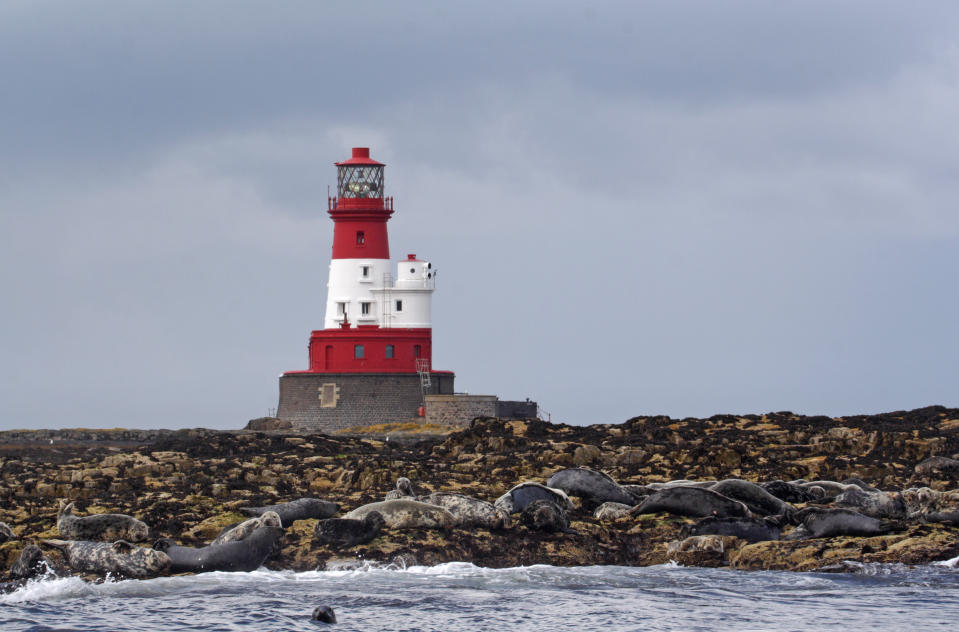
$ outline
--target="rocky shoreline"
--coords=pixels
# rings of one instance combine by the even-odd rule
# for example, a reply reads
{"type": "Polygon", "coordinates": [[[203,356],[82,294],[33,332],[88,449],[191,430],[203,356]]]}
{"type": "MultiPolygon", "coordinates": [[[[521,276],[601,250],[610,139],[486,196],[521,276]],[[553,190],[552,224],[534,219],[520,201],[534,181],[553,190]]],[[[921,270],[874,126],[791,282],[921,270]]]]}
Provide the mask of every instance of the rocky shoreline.
{"type": "MultiPolygon", "coordinates": [[[[383,498],[401,476],[412,480],[420,493],[455,492],[491,502],[524,480],[544,483],[560,469],[586,467],[605,472],[622,485],[645,485],[676,480],[843,480],[855,478],[886,491],[925,487],[942,492],[957,489],[958,470],[949,464],[959,453],[959,409],[930,407],[879,415],[837,418],[797,416],[787,412],[740,416],[718,415],[707,419],[638,417],[617,425],[569,426],[536,421],[475,420],[467,429],[417,442],[275,432],[190,430],[171,431],[95,430],[0,432],[0,520],[10,525],[17,538],[0,544],[0,570],[9,568],[27,543],[58,537],[56,521],[59,499],[74,501],[79,514],[125,513],[149,524],[152,538],[169,537],[187,546],[203,546],[225,526],[245,519],[238,510],[311,496],[339,503],[342,513],[383,498]],[[928,458],[945,457],[938,466],[928,458]]],[[[596,519],[591,504],[574,498],[570,533],[547,533],[516,524],[510,529],[388,529],[371,542],[341,551],[315,543],[313,519],[286,524],[279,551],[264,564],[271,569],[315,570],[366,561],[406,565],[466,561],[489,567],[528,565],[652,565],[674,560],[687,565],[726,566],[737,569],[844,570],[850,562],[926,563],[959,556],[959,527],[917,520],[885,535],[754,542],[724,536],[704,548],[677,546],[682,528],[695,520],[664,513],[596,519]]],[[[46,552],[57,565],[57,552],[46,552]]]]}

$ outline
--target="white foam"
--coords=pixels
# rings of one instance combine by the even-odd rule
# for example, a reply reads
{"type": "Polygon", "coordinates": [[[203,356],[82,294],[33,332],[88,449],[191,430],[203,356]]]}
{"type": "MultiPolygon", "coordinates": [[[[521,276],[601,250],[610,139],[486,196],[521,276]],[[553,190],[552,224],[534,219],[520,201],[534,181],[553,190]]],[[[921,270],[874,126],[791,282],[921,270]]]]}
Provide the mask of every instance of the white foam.
{"type": "Polygon", "coordinates": [[[947,560],[935,562],[933,562],[932,565],[937,566],[942,566],[950,568],[959,568],[959,556],[947,560]]]}

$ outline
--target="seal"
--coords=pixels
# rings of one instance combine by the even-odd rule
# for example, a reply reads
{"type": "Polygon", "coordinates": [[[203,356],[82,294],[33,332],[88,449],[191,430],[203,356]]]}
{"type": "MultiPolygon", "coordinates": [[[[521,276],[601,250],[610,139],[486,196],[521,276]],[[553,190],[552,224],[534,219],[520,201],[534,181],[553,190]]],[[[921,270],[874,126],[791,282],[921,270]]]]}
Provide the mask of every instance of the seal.
{"type": "Polygon", "coordinates": [[[21,552],[20,556],[9,569],[9,574],[11,578],[18,579],[29,579],[43,574],[53,567],[43,554],[40,548],[34,544],[28,544],[21,552]]]}
{"type": "MultiPolygon", "coordinates": [[[[800,483],[801,486],[814,493],[813,489],[817,487],[824,491],[824,496],[828,496],[833,497],[838,495],[850,487],[856,487],[842,484],[834,481],[819,480],[800,483]]],[[[822,496],[818,496],[820,499],[822,496]]]]}
{"type": "Polygon", "coordinates": [[[676,487],[684,487],[709,488],[718,482],[717,480],[698,481],[683,479],[679,479],[661,483],[650,483],[645,486],[654,491],[658,491],[664,489],[676,487]]]}
{"type": "Polygon", "coordinates": [[[772,495],[781,500],[788,503],[804,503],[813,501],[815,498],[807,489],[799,485],[780,480],[776,480],[763,483],[760,486],[772,495]]]}
{"type": "Polygon", "coordinates": [[[17,537],[11,528],[4,522],[0,522],[0,544],[4,543],[8,541],[17,539],[17,537]]]}
{"type": "Polygon", "coordinates": [[[593,515],[596,520],[605,521],[613,521],[630,516],[629,512],[634,505],[614,502],[605,502],[594,511],[593,515]]]}
{"type": "Polygon", "coordinates": [[[537,500],[550,500],[565,510],[571,510],[573,506],[565,492],[561,490],[550,488],[534,482],[524,482],[515,486],[495,501],[494,505],[510,514],[520,513],[531,503],[537,500]]]}
{"type": "Polygon", "coordinates": [[[347,513],[344,518],[360,520],[373,511],[380,513],[384,519],[386,527],[390,529],[411,529],[415,528],[448,529],[454,526],[456,521],[453,515],[447,510],[442,507],[409,499],[399,499],[371,503],[361,506],[347,513]]]}
{"type": "Polygon", "coordinates": [[[318,521],[314,528],[315,539],[318,544],[328,546],[332,548],[348,548],[369,542],[378,536],[386,523],[381,513],[371,510],[363,519],[333,518],[318,521]]]}
{"type": "Polygon", "coordinates": [[[239,512],[249,516],[260,516],[269,511],[275,512],[279,517],[283,526],[290,527],[294,521],[308,519],[324,519],[332,517],[339,510],[339,506],[332,502],[314,498],[301,498],[287,503],[253,508],[242,508],[239,512]]]}
{"type": "Polygon", "coordinates": [[[959,526],[959,511],[951,511],[947,512],[932,512],[925,515],[924,518],[926,522],[931,522],[948,524],[952,526],[959,526]]]}
{"type": "Polygon", "coordinates": [[[552,475],[546,483],[546,487],[563,490],[568,496],[578,497],[596,506],[606,502],[615,502],[625,504],[635,504],[634,497],[610,477],[604,473],[587,468],[573,468],[559,471],[552,475]]]}
{"type": "Polygon", "coordinates": [[[61,500],[57,521],[57,528],[60,536],[70,540],[93,541],[103,541],[110,542],[120,540],[131,542],[140,542],[146,540],[149,536],[149,529],[145,523],[131,516],[122,514],[97,514],[81,517],[73,515],[74,505],[61,500]]]}
{"type": "Polygon", "coordinates": [[[952,477],[959,476],[959,460],[941,456],[934,456],[926,459],[915,466],[915,474],[925,476],[936,475],[948,477],[952,477]]]}
{"type": "Polygon", "coordinates": [[[799,526],[784,539],[791,540],[814,538],[824,538],[838,536],[870,536],[881,535],[896,530],[895,526],[871,517],[865,516],[855,511],[847,509],[808,507],[797,512],[793,518],[793,522],[799,526]]]}
{"type": "Polygon", "coordinates": [[[109,573],[120,576],[140,579],[162,575],[170,569],[172,563],[170,557],[161,551],[139,547],[125,540],[118,540],[112,543],[85,541],[43,540],[42,544],[61,550],[67,564],[76,571],[92,573],[103,575],[109,573]]]}
{"type": "Polygon", "coordinates": [[[248,572],[259,568],[275,550],[283,533],[281,528],[261,525],[244,539],[198,548],[178,546],[170,538],[163,538],[154,542],[153,549],[167,556],[171,560],[170,571],[174,573],[191,572],[196,573],[216,571],[231,572],[235,571],[248,572]]]}
{"type": "Polygon", "coordinates": [[[443,507],[452,514],[458,527],[479,527],[489,529],[502,529],[511,527],[511,518],[510,514],[488,502],[464,495],[447,492],[436,492],[419,498],[421,502],[443,507]]]}
{"type": "Polygon", "coordinates": [[[634,516],[642,514],[665,512],[677,515],[696,517],[716,516],[721,517],[749,517],[749,511],[744,503],[729,498],[709,489],[686,486],[680,486],[662,489],[649,496],[645,501],[630,510],[630,515],[634,516]]]}
{"type": "Polygon", "coordinates": [[[707,535],[696,535],[683,538],[685,539],[671,541],[667,546],[667,554],[670,555],[677,553],[687,552],[720,553],[724,553],[724,542],[720,536],[715,534],[709,534],[707,535]]]}
{"type": "Polygon", "coordinates": [[[385,499],[389,500],[405,498],[415,498],[415,495],[411,481],[405,477],[401,477],[396,480],[395,489],[388,492],[385,499]]]}
{"type": "Polygon", "coordinates": [[[326,623],[334,624],[337,622],[335,614],[332,608],[324,605],[316,607],[312,613],[311,620],[326,623]]]}
{"type": "Polygon", "coordinates": [[[879,489],[869,485],[861,479],[855,477],[851,477],[843,480],[840,484],[847,485],[854,485],[860,488],[865,491],[872,492],[882,491],[879,489]]]}
{"type": "Polygon", "coordinates": [[[692,536],[716,535],[723,536],[732,536],[752,542],[780,540],[781,528],[772,521],[761,519],[739,517],[735,518],[725,518],[707,517],[691,525],[684,525],[680,531],[680,537],[685,538],[692,536]]]}
{"type": "Polygon", "coordinates": [[[268,511],[263,513],[260,517],[252,518],[241,523],[237,523],[224,528],[211,543],[211,545],[219,544],[223,544],[227,542],[242,540],[249,536],[254,530],[262,526],[266,526],[282,528],[282,523],[278,514],[272,511],[268,511]]]}
{"type": "Polygon", "coordinates": [[[909,512],[908,507],[900,492],[868,491],[854,485],[852,485],[836,497],[834,503],[840,507],[851,508],[864,515],[876,518],[893,518],[898,519],[907,517],[909,512]]]}
{"type": "Polygon", "coordinates": [[[725,479],[708,488],[726,497],[743,502],[750,511],[758,515],[764,516],[790,514],[795,511],[794,507],[771,494],[759,485],[739,479],[725,479]]]}
{"type": "Polygon", "coordinates": [[[523,510],[520,517],[520,522],[530,529],[549,532],[564,532],[577,533],[569,528],[570,523],[566,510],[551,500],[535,500],[527,505],[523,510]]]}

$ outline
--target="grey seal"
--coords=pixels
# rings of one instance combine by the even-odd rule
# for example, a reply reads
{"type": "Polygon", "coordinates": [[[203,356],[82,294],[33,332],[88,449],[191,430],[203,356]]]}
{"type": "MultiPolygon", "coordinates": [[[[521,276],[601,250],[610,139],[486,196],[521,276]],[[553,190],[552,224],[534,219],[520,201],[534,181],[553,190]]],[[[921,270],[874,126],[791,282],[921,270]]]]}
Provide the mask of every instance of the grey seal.
{"type": "Polygon", "coordinates": [[[666,512],[673,514],[692,517],[704,517],[712,515],[719,517],[749,517],[749,511],[744,503],[729,498],[709,489],[686,486],[679,486],[659,490],[629,512],[631,516],[653,513],[666,512]]]}
{"type": "Polygon", "coordinates": [[[959,511],[950,511],[946,512],[932,512],[924,515],[925,522],[932,522],[948,524],[952,526],[959,526],[959,511]]]}
{"type": "Polygon", "coordinates": [[[629,516],[629,512],[633,506],[632,504],[627,504],[611,502],[605,502],[596,509],[593,514],[594,518],[601,521],[614,521],[629,516]]]}
{"type": "Polygon", "coordinates": [[[578,497],[596,506],[606,502],[614,502],[626,504],[636,504],[633,496],[610,477],[604,473],[587,468],[574,468],[562,470],[553,474],[546,483],[547,488],[561,489],[569,496],[578,497]]]}
{"type": "Polygon", "coordinates": [[[313,610],[311,618],[314,621],[333,624],[337,623],[336,617],[333,609],[329,606],[319,606],[313,610]]]}
{"type": "Polygon", "coordinates": [[[515,486],[495,501],[494,505],[510,514],[520,513],[531,503],[537,500],[547,500],[555,503],[566,511],[571,510],[573,506],[565,492],[561,490],[550,488],[535,482],[525,482],[515,486]]]}
{"type": "Polygon", "coordinates": [[[490,529],[503,529],[511,526],[511,518],[510,514],[488,502],[464,495],[447,492],[435,492],[427,496],[419,497],[420,501],[445,508],[452,514],[458,527],[480,527],[490,529]]]}
{"type": "Polygon", "coordinates": [[[221,544],[232,541],[242,540],[249,536],[253,531],[262,526],[266,526],[282,528],[282,522],[278,514],[272,511],[268,511],[263,513],[260,517],[252,518],[241,523],[231,525],[223,529],[211,543],[211,545],[221,544]]]}
{"type": "Polygon", "coordinates": [[[9,569],[10,577],[17,579],[29,579],[44,574],[47,570],[53,567],[43,554],[40,548],[34,544],[28,544],[21,552],[20,556],[9,569]]]}
{"type": "Polygon", "coordinates": [[[112,543],[84,541],[43,540],[42,544],[58,549],[62,552],[67,564],[75,570],[103,575],[110,573],[120,576],[140,579],[162,575],[170,569],[172,563],[170,557],[161,551],[139,547],[125,540],[118,540],[112,543]]]}
{"type": "Polygon", "coordinates": [[[789,514],[795,511],[794,507],[776,497],[759,485],[739,479],[727,479],[713,484],[709,489],[727,497],[744,503],[750,511],[761,516],[789,514]]]}
{"type": "Polygon", "coordinates": [[[857,486],[851,486],[835,498],[834,503],[841,507],[852,508],[864,515],[876,518],[905,518],[909,513],[907,505],[900,492],[868,491],[864,490],[857,486]]]}
{"type": "Polygon", "coordinates": [[[566,510],[551,500],[535,500],[527,505],[523,510],[520,517],[520,522],[530,529],[549,532],[575,532],[569,528],[570,523],[566,510]]]}
{"type": "Polygon", "coordinates": [[[793,540],[809,538],[825,538],[839,536],[872,536],[885,534],[895,530],[895,526],[883,522],[875,518],[869,517],[852,510],[831,508],[807,507],[794,514],[793,521],[798,527],[785,539],[793,540]]]}
{"type": "Polygon", "coordinates": [[[387,500],[391,500],[405,498],[414,498],[415,495],[411,481],[405,477],[401,477],[396,480],[395,489],[388,492],[385,498],[387,500]]]}
{"type": "Polygon", "coordinates": [[[163,538],[155,542],[153,546],[155,551],[164,553],[171,560],[170,571],[174,573],[189,572],[199,573],[203,572],[220,571],[230,572],[235,571],[249,572],[259,568],[274,552],[283,533],[283,529],[267,526],[261,526],[244,539],[198,548],[178,546],[168,538],[163,538]]]}
{"type": "Polygon", "coordinates": [[[331,518],[318,521],[314,528],[315,539],[318,544],[336,548],[348,548],[369,542],[377,537],[385,525],[385,520],[379,512],[371,511],[362,519],[338,518],[331,518]]]}
{"type": "Polygon", "coordinates": [[[0,544],[4,543],[8,541],[17,539],[17,537],[11,528],[4,522],[0,522],[0,544]]]}
{"type": "Polygon", "coordinates": [[[399,499],[371,503],[361,506],[347,513],[344,517],[350,519],[362,519],[371,512],[378,512],[383,516],[387,529],[408,529],[419,528],[448,529],[454,526],[456,521],[453,515],[447,510],[442,507],[408,499],[399,499]]]}
{"type": "Polygon", "coordinates": [[[280,517],[281,523],[284,527],[290,527],[294,521],[308,519],[324,519],[332,517],[340,509],[336,503],[315,498],[301,498],[291,502],[254,508],[242,508],[239,512],[249,516],[260,516],[269,511],[275,512],[280,517]]]}
{"type": "Polygon", "coordinates": [[[915,466],[915,474],[926,475],[936,475],[948,477],[952,477],[959,476],[959,460],[941,456],[934,456],[924,460],[915,466]]]}
{"type": "Polygon", "coordinates": [[[814,500],[815,496],[808,490],[800,485],[780,480],[776,480],[763,483],[760,486],[772,495],[785,502],[792,503],[806,503],[814,500]]]}
{"type": "Polygon", "coordinates": [[[834,497],[840,494],[847,489],[854,486],[846,485],[838,482],[825,480],[818,480],[814,481],[809,481],[801,483],[800,485],[809,491],[813,491],[814,488],[821,488],[826,496],[834,497]]]}
{"type": "Polygon", "coordinates": [[[73,515],[74,504],[61,501],[57,522],[57,528],[60,536],[71,540],[92,541],[110,541],[124,540],[130,542],[138,542],[146,540],[149,536],[149,529],[145,523],[131,516],[122,514],[97,514],[81,517],[73,515]]]}
{"type": "Polygon", "coordinates": [[[781,528],[773,522],[762,519],[738,517],[734,518],[726,518],[706,517],[691,525],[684,525],[680,532],[680,537],[684,538],[692,536],[714,535],[727,536],[734,536],[752,542],[780,540],[781,528]]]}

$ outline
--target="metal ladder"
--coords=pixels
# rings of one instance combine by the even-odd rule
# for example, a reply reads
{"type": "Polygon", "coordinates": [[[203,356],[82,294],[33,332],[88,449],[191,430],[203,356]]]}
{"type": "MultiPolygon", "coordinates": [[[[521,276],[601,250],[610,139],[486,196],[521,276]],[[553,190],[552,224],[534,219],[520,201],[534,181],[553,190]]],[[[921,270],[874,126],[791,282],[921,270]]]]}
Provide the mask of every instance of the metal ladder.
{"type": "Polygon", "coordinates": [[[431,387],[430,362],[427,358],[417,358],[415,361],[416,370],[419,375],[422,393],[425,401],[425,396],[430,388],[431,387]]]}
{"type": "Polygon", "coordinates": [[[392,324],[392,296],[391,291],[393,288],[393,277],[391,273],[383,273],[383,299],[384,303],[382,309],[383,328],[391,328],[392,324]]]}

